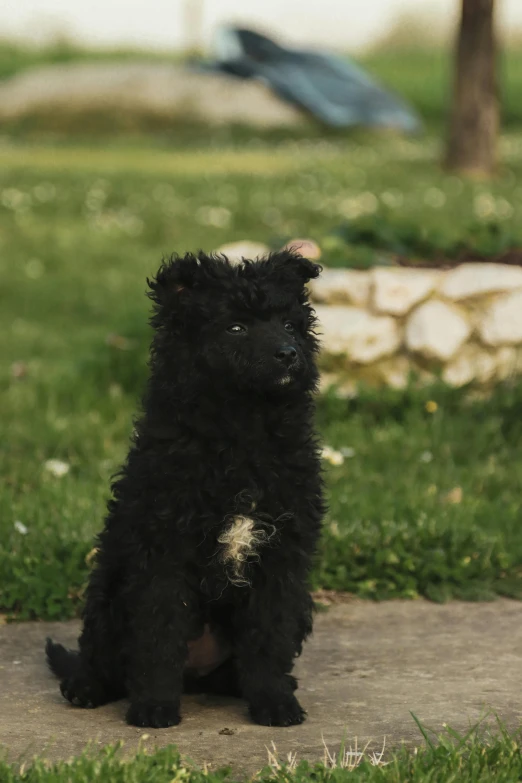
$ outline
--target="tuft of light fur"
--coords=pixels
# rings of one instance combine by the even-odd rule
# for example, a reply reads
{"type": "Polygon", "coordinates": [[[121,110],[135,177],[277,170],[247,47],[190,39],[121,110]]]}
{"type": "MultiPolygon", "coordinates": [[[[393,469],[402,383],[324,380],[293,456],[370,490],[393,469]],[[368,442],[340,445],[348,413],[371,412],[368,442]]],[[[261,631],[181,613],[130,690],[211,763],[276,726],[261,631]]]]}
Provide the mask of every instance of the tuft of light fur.
{"type": "Polygon", "coordinates": [[[229,580],[236,585],[249,585],[248,581],[244,576],[244,566],[250,560],[259,558],[257,549],[268,542],[275,532],[275,527],[270,530],[257,527],[254,519],[243,515],[238,515],[233,517],[230,525],[218,536],[218,541],[223,547],[219,557],[226,566],[229,580]]]}

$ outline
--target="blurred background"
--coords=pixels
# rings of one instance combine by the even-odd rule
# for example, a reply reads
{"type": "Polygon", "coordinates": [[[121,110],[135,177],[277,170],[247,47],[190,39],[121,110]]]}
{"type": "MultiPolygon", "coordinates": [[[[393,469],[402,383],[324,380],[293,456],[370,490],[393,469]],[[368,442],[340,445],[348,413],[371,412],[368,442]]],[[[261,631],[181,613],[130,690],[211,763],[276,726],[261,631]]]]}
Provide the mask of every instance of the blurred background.
{"type": "Polygon", "coordinates": [[[145,280],[172,251],[229,249],[230,255],[251,255],[298,241],[326,266],[326,287],[314,292],[330,331],[324,344],[323,375],[341,387],[320,399],[319,415],[328,466],[331,507],[314,586],[374,597],[484,597],[520,593],[522,544],[519,521],[520,457],[520,391],[510,379],[522,345],[520,264],[522,256],[522,6],[519,0],[368,0],[364,2],[269,0],[256,5],[232,0],[90,0],[19,0],[0,5],[0,476],[0,611],[20,617],[58,618],[73,615],[80,604],[94,531],[99,530],[111,475],[125,456],[132,420],[145,378],[149,336],[145,280]],[[431,276],[395,289],[383,273],[406,267],[443,276],[457,264],[500,262],[483,277],[459,278],[421,319],[417,305],[437,288],[431,276]],[[412,344],[419,384],[410,384],[412,344]],[[490,310],[505,294],[508,310],[490,310]],[[477,290],[484,320],[477,328],[477,290]],[[369,298],[382,285],[380,304],[369,298]]]}
{"type": "MultiPolygon", "coordinates": [[[[262,6],[248,8],[239,0],[153,0],[146,4],[136,1],[115,0],[73,4],[62,0],[20,0],[5,5],[1,12],[3,37],[43,45],[59,38],[84,46],[150,49],[166,52],[182,51],[195,44],[203,46],[208,44],[217,25],[233,23],[248,27],[261,28],[284,37],[290,44],[327,46],[342,52],[364,51],[375,47],[398,44],[420,48],[427,43],[439,46],[447,45],[459,12],[459,4],[453,0],[432,0],[429,5],[409,0],[368,0],[362,5],[333,0],[304,5],[291,0],[280,2],[268,0],[262,6]]],[[[516,0],[504,0],[498,7],[498,21],[501,33],[515,43],[522,27],[522,8],[516,0]]]]}

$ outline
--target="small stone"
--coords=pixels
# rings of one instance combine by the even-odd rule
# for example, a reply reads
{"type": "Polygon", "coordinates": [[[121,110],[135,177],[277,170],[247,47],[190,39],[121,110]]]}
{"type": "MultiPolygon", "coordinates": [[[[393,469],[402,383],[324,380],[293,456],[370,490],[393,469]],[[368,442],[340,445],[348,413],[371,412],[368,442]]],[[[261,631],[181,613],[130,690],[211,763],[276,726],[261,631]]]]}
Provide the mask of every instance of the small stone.
{"type": "Polygon", "coordinates": [[[431,360],[447,361],[451,359],[468,338],[472,330],[470,325],[461,314],[449,305],[437,300],[431,300],[419,306],[409,318],[406,327],[406,343],[409,350],[431,360]]]}
{"type": "Polygon", "coordinates": [[[522,287],[522,268],[510,265],[484,262],[464,264],[447,273],[439,290],[444,297],[457,301],[476,296],[512,290],[522,287]]]}
{"type": "Polygon", "coordinates": [[[337,384],[336,385],[335,392],[335,396],[339,399],[347,400],[348,399],[354,399],[358,396],[359,392],[358,384],[356,380],[344,380],[337,384]]]}
{"type": "Polygon", "coordinates": [[[440,277],[441,272],[416,269],[398,268],[394,269],[374,268],[371,273],[373,284],[373,306],[378,312],[393,315],[404,315],[410,311],[412,307],[427,298],[435,288],[440,277]]]}
{"type": "Polygon", "coordinates": [[[393,354],[399,347],[401,339],[396,320],[387,316],[375,316],[362,309],[348,306],[318,306],[316,310],[322,335],[323,351],[327,354],[346,357],[350,361],[362,364],[369,364],[383,357],[393,354]]]}
{"type": "Polygon", "coordinates": [[[494,301],[484,313],[478,327],[479,333],[483,342],[490,346],[511,345],[522,342],[522,290],[501,297],[494,301]]]}
{"type": "Polygon", "coordinates": [[[481,383],[486,383],[495,377],[497,372],[497,357],[479,346],[470,344],[464,346],[461,350],[444,369],[442,377],[445,383],[449,385],[457,388],[465,385],[475,380],[481,383]]]}
{"type": "Polygon", "coordinates": [[[337,380],[337,375],[334,373],[329,373],[323,372],[320,377],[319,384],[319,393],[326,393],[330,388],[336,384],[337,380]]]}
{"type": "Polygon", "coordinates": [[[266,244],[255,242],[248,240],[243,240],[238,242],[222,245],[214,251],[216,254],[225,255],[231,263],[236,264],[241,263],[243,259],[252,260],[266,256],[270,252],[270,248],[266,244]]]}
{"type": "Polygon", "coordinates": [[[322,254],[321,249],[317,243],[310,239],[299,239],[294,239],[284,245],[283,250],[291,250],[308,259],[315,261],[320,259],[322,254]]]}
{"type": "Polygon", "coordinates": [[[408,386],[411,370],[411,365],[407,358],[403,356],[396,356],[384,361],[379,368],[380,376],[386,385],[397,390],[404,389],[408,386]]]}
{"type": "Polygon", "coordinates": [[[221,735],[231,736],[235,734],[236,730],[226,727],[217,732],[221,735]]]}
{"type": "Polygon", "coordinates": [[[497,379],[501,381],[505,380],[520,371],[522,364],[520,356],[515,347],[509,346],[504,346],[497,351],[496,356],[497,373],[496,374],[497,379]]]}
{"type": "Polygon", "coordinates": [[[359,307],[364,307],[368,304],[371,280],[370,273],[358,270],[338,269],[324,269],[320,277],[310,281],[309,285],[312,301],[329,304],[349,304],[359,307]]]}

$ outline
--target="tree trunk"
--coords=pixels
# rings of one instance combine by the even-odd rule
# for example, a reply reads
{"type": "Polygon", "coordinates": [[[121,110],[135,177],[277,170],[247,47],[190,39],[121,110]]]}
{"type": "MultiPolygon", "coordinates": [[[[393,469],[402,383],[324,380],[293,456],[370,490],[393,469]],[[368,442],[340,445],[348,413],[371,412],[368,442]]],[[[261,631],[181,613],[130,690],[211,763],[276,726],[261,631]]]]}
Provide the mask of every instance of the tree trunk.
{"type": "Polygon", "coordinates": [[[496,70],[496,55],[494,21],[494,0],[463,0],[456,49],[454,87],[446,161],[448,167],[461,173],[478,176],[491,174],[495,166],[496,144],[499,122],[499,109],[496,70]]]}

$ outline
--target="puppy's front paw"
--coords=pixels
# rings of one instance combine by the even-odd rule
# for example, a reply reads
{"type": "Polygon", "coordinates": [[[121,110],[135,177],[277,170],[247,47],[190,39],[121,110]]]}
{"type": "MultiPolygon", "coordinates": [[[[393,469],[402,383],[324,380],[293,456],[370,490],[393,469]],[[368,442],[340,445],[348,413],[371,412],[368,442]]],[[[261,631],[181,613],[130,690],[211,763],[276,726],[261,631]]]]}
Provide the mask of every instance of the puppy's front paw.
{"type": "Polygon", "coordinates": [[[168,701],[161,702],[136,702],[131,704],[127,712],[126,719],[129,724],[141,727],[161,728],[165,728],[178,725],[181,719],[179,712],[179,703],[168,701]]]}
{"type": "Polygon", "coordinates": [[[249,709],[252,720],[256,723],[267,726],[287,726],[300,724],[306,719],[306,714],[293,694],[278,694],[271,697],[267,695],[250,703],[249,709]]]}

